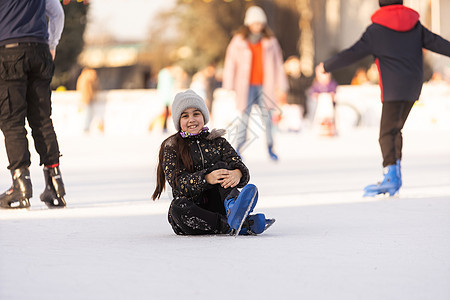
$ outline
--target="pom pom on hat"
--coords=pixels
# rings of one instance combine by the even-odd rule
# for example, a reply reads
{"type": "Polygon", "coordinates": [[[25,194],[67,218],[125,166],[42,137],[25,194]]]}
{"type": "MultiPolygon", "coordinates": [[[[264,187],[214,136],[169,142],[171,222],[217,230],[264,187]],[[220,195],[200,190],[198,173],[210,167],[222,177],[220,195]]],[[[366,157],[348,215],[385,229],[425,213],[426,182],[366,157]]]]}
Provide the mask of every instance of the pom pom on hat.
{"type": "Polygon", "coordinates": [[[199,110],[202,114],[204,119],[204,123],[207,124],[209,120],[209,112],[205,102],[201,97],[192,90],[189,89],[183,92],[177,93],[175,96],[174,101],[172,105],[172,117],[174,124],[175,128],[179,131],[181,130],[180,123],[181,114],[188,108],[195,108],[199,110]]]}
{"type": "Polygon", "coordinates": [[[267,23],[267,18],[265,13],[261,7],[256,6],[252,6],[248,8],[246,12],[244,21],[244,25],[248,26],[254,23],[268,24],[267,23]]]}

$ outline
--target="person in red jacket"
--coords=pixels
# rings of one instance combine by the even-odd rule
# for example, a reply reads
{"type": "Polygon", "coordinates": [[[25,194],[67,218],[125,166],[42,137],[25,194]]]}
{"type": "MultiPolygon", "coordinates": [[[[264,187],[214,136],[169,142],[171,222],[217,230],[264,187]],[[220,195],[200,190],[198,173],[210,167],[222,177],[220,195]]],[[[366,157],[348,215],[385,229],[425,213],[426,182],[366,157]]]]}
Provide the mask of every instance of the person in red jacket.
{"type": "Polygon", "coordinates": [[[422,48],[450,57],[450,42],[428,30],[419,22],[419,15],[416,11],[404,6],[402,0],[379,0],[380,8],[371,16],[372,24],[368,26],[362,36],[354,45],[330,58],[319,65],[319,71],[324,72],[330,72],[351,64],[369,55],[373,55],[379,71],[382,102],[383,103],[380,127],[379,143],[382,152],[385,177],[381,183],[366,186],[364,196],[371,196],[388,193],[392,195],[396,194],[402,185],[400,165],[402,154],[402,129],[411,109],[420,95],[423,82],[423,57],[422,48]]]}

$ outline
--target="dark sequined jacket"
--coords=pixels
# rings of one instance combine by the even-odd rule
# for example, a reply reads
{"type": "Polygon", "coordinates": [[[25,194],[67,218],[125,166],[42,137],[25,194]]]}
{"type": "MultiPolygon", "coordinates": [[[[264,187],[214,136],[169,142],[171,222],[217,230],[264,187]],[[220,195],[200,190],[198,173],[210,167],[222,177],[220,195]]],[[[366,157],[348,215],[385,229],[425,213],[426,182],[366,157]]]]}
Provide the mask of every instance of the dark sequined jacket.
{"type": "Polygon", "coordinates": [[[201,197],[203,192],[214,186],[206,182],[205,176],[214,169],[214,165],[220,161],[224,162],[228,165],[228,169],[239,169],[243,175],[237,187],[240,188],[246,185],[250,178],[249,171],[233,148],[226,139],[222,137],[225,133],[225,130],[214,130],[210,132],[206,131],[196,136],[187,137],[190,148],[190,152],[193,162],[194,172],[190,174],[181,161],[177,172],[176,168],[177,154],[174,147],[175,138],[168,139],[164,146],[164,156],[162,164],[167,182],[171,186],[174,199],[182,197],[185,197],[194,202],[198,202],[201,197]]]}

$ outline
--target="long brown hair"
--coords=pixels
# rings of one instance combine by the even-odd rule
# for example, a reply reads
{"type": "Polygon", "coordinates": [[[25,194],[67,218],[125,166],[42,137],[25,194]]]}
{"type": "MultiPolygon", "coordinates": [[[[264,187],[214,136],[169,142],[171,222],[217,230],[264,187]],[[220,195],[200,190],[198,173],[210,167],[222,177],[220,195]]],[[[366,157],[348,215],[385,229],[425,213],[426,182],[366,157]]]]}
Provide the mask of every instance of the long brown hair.
{"type": "MultiPolygon", "coordinates": [[[[162,142],[159,153],[159,159],[156,174],[157,172],[157,180],[155,190],[152,196],[153,200],[159,199],[161,195],[165,188],[166,179],[163,167],[164,151],[166,147],[173,147],[177,155],[175,163],[175,170],[173,176],[175,177],[179,170],[182,163],[191,174],[194,171],[192,158],[190,154],[190,149],[189,145],[186,140],[182,138],[179,132],[178,132],[170,136],[162,142]]],[[[175,182],[175,178],[171,179],[175,182]]]]}
{"type": "MultiPolygon", "coordinates": [[[[242,25],[238,30],[234,32],[234,35],[241,35],[245,38],[243,39],[247,39],[250,33],[250,30],[248,26],[244,25],[242,25]]],[[[268,38],[273,37],[275,36],[272,30],[266,25],[263,29],[261,33],[262,33],[262,36],[268,38]]]]}

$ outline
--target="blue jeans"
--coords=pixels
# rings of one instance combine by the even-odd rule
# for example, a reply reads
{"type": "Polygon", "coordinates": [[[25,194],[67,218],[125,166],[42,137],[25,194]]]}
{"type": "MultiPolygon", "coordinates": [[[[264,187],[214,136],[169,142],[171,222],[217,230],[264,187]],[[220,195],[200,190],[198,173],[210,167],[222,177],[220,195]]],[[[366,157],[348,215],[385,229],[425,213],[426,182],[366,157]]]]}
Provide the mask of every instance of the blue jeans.
{"type": "Polygon", "coordinates": [[[254,105],[257,105],[260,111],[260,115],[262,123],[265,127],[266,140],[269,147],[273,146],[272,123],[272,118],[271,113],[265,104],[261,85],[250,85],[249,90],[248,101],[247,106],[242,113],[241,117],[241,121],[238,127],[237,140],[237,149],[242,148],[247,138],[247,133],[248,125],[250,118],[251,111],[254,105]]]}

